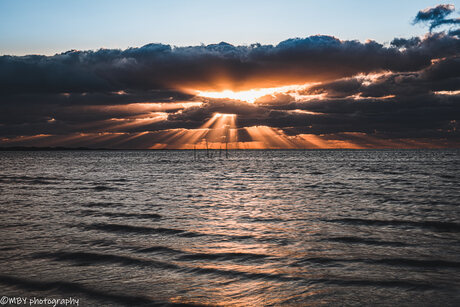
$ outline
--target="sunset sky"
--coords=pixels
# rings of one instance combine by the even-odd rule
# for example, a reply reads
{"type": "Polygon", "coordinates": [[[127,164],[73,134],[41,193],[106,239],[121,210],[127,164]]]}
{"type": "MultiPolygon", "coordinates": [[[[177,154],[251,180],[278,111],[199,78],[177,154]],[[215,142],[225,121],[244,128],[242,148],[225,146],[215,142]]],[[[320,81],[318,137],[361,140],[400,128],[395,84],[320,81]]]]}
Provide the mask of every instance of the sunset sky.
{"type": "Polygon", "coordinates": [[[441,3],[434,1],[181,1],[7,1],[0,1],[0,146],[64,146],[69,147],[179,149],[204,148],[205,144],[216,149],[223,146],[242,149],[261,148],[423,148],[460,147],[460,18],[457,2],[441,3]]]}

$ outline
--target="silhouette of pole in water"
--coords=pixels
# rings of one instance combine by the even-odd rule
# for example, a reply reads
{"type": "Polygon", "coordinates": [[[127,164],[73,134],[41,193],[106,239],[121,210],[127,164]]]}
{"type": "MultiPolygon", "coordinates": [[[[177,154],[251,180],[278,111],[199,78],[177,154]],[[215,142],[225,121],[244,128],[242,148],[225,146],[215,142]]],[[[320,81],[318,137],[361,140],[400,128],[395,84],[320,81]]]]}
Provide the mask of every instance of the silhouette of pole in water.
{"type": "MultiPolygon", "coordinates": [[[[217,148],[212,150],[208,142],[207,137],[206,137],[202,139],[200,143],[204,141],[205,143],[206,153],[206,157],[209,158],[213,158],[214,154],[217,154],[217,148]]],[[[221,137],[225,139],[225,153],[227,159],[229,157],[228,150],[228,138],[229,138],[228,134],[228,130],[227,129],[226,133],[227,134],[221,137]]],[[[198,154],[196,148],[196,144],[194,144],[194,160],[197,160],[198,154]]],[[[222,151],[223,149],[222,147],[222,143],[220,143],[219,146],[219,159],[222,155],[222,151]]]]}
{"type": "Polygon", "coordinates": [[[194,160],[195,162],[197,158],[196,151],[196,144],[194,144],[194,160]]]}

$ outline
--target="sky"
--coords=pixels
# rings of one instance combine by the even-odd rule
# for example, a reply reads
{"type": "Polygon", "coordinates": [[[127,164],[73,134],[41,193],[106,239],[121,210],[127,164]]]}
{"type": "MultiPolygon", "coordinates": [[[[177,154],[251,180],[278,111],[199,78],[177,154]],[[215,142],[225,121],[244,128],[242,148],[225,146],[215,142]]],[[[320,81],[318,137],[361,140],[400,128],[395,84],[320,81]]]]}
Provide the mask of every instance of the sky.
{"type": "MultiPolygon", "coordinates": [[[[0,0],[0,54],[20,55],[29,54],[43,54],[50,55],[73,49],[83,50],[105,48],[118,48],[137,47],[150,43],[160,43],[181,46],[218,43],[222,41],[236,45],[244,45],[256,43],[267,44],[275,44],[288,38],[305,37],[318,34],[329,35],[349,40],[354,39],[362,41],[372,39],[381,43],[390,42],[395,36],[402,37],[414,35],[423,35],[426,29],[422,26],[413,26],[411,22],[416,12],[422,8],[438,5],[439,2],[430,0],[380,1],[355,0],[351,1],[311,1],[289,0],[282,1],[266,0],[243,1],[187,0],[154,1],[86,0],[75,1],[49,0],[39,1],[23,0],[0,0]]],[[[460,1],[451,1],[457,8],[460,1]]]]}
{"type": "Polygon", "coordinates": [[[216,149],[224,147],[244,149],[261,148],[460,148],[459,122],[460,118],[460,16],[457,2],[413,1],[258,1],[18,1],[1,0],[0,8],[0,146],[51,146],[111,148],[189,149],[210,147],[216,149]]]}

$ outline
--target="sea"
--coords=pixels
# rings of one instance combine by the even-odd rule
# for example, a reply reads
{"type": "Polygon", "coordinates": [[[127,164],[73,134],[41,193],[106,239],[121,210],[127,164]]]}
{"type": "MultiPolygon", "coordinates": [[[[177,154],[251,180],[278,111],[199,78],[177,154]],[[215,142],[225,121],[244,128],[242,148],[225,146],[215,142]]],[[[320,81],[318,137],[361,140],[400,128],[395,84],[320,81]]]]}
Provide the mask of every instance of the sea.
{"type": "Polygon", "coordinates": [[[460,306],[460,149],[436,149],[432,150],[231,150],[227,152],[182,150],[94,151],[1,151],[0,159],[0,304],[17,307],[18,297],[28,300],[24,306],[52,306],[52,299],[64,306],[64,299],[76,299],[69,306],[162,306],[189,305],[222,306],[460,306]]]}

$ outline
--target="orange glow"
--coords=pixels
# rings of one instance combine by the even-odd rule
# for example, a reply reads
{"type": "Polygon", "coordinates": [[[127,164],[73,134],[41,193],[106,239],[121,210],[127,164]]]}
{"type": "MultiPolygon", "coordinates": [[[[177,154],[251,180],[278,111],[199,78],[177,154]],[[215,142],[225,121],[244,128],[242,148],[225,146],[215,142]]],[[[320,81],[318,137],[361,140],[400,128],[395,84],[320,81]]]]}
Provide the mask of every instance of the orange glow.
{"type": "Polygon", "coordinates": [[[438,95],[458,95],[460,94],[460,90],[456,90],[454,91],[435,91],[434,93],[438,95]]]}
{"type": "Polygon", "coordinates": [[[242,91],[225,90],[216,92],[208,91],[196,91],[198,96],[212,98],[225,98],[244,101],[252,103],[259,98],[266,95],[271,95],[277,93],[284,93],[290,91],[298,90],[299,88],[304,86],[298,85],[291,85],[287,86],[268,88],[260,88],[242,91]]]}
{"type": "Polygon", "coordinates": [[[387,76],[387,75],[391,75],[391,72],[387,71],[386,72],[374,73],[370,73],[366,74],[362,73],[354,76],[354,78],[356,78],[362,80],[362,84],[366,86],[370,85],[376,81],[380,78],[387,76]]]}
{"type": "Polygon", "coordinates": [[[149,133],[150,132],[145,131],[144,132],[136,133],[131,134],[131,135],[121,139],[115,142],[114,142],[112,146],[116,147],[118,145],[124,144],[130,141],[145,135],[149,133]]]}
{"type": "Polygon", "coordinates": [[[11,143],[18,142],[30,141],[39,140],[39,139],[42,140],[50,137],[53,135],[47,134],[37,134],[39,135],[25,136],[19,136],[12,138],[2,138],[2,141],[11,143]]]}
{"type": "Polygon", "coordinates": [[[144,102],[142,103],[136,103],[127,105],[127,106],[131,106],[137,108],[137,110],[154,111],[159,112],[177,109],[184,109],[196,106],[200,106],[203,102],[179,102],[175,101],[177,102],[157,103],[144,102]]]}
{"type": "Polygon", "coordinates": [[[310,134],[303,134],[298,136],[303,140],[305,144],[305,148],[315,149],[336,149],[340,148],[353,149],[358,149],[363,148],[349,141],[339,140],[333,140],[327,139],[321,136],[310,134]]]}
{"type": "MultiPolygon", "coordinates": [[[[387,96],[371,97],[374,99],[378,100],[382,100],[394,98],[397,96],[395,95],[385,95],[387,96]]],[[[362,97],[360,93],[359,94],[348,96],[351,98],[355,100],[360,100],[369,99],[369,97],[362,97]]]]}
{"type": "Polygon", "coordinates": [[[176,129],[170,130],[165,132],[164,139],[158,144],[153,145],[150,149],[166,148],[173,149],[193,149],[195,144],[199,142],[199,140],[206,136],[207,129],[176,129]]]}
{"type": "Polygon", "coordinates": [[[307,111],[305,110],[295,109],[291,111],[286,111],[292,113],[296,113],[312,115],[323,115],[326,113],[317,112],[307,111]]]}
{"type": "Polygon", "coordinates": [[[246,144],[247,146],[252,145],[256,146],[255,150],[256,149],[268,148],[277,149],[290,149],[301,148],[300,144],[296,143],[294,138],[291,138],[282,131],[271,127],[265,126],[254,126],[245,128],[245,129],[251,138],[254,144],[246,144]]]}
{"type": "Polygon", "coordinates": [[[164,139],[161,140],[161,144],[156,144],[150,147],[152,149],[164,148],[175,149],[207,149],[205,148],[212,149],[237,148],[237,141],[236,118],[236,114],[227,114],[215,113],[210,119],[197,129],[177,129],[169,130],[164,132],[164,139]]]}
{"type": "MultiPolygon", "coordinates": [[[[184,109],[196,106],[200,106],[203,102],[179,102],[157,103],[143,102],[141,103],[133,103],[121,105],[92,106],[83,106],[78,108],[79,111],[88,112],[122,112],[128,114],[136,115],[141,114],[152,112],[166,112],[171,110],[184,109]]],[[[71,108],[70,111],[74,111],[71,108]]]]}
{"type": "Polygon", "coordinates": [[[112,122],[117,124],[113,125],[112,125],[106,128],[109,131],[113,131],[118,129],[127,128],[131,128],[135,127],[148,125],[157,122],[167,120],[168,114],[163,112],[154,112],[156,113],[151,113],[147,115],[144,117],[140,117],[132,119],[127,119],[113,118],[108,121],[112,122]]]}
{"type": "Polygon", "coordinates": [[[108,146],[116,148],[138,138],[144,137],[142,142],[137,146],[141,148],[160,149],[205,149],[207,144],[209,149],[225,149],[228,136],[228,149],[362,149],[395,148],[407,149],[414,148],[447,148],[452,145],[446,140],[440,139],[436,140],[430,139],[384,139],[371,135],[353,132],[325,135],[303,134],[292,136],[286,135],[282,130],[265,126],[257,126],[242,128],[250,137],[249,141],[238,141],[238,130],[235,124],[235,117],[228,114],[223,114],[215,118],[223,118],[219,121],[213,117],[205,124],[213,128],[185,129],[176,129],[153,132],[146,131],[133,133],[107,132],[101,133],[77,133],[69,135],[46,135],[42,134],[29,136],[21,136],[9,138],[5,137],[0,140],[4,144],[11,146],[69,146],[73,147],[86,146],[104,147],[108,146]],[[209,121],[214,121],[214,124],[209,125],[209,121]]]}

